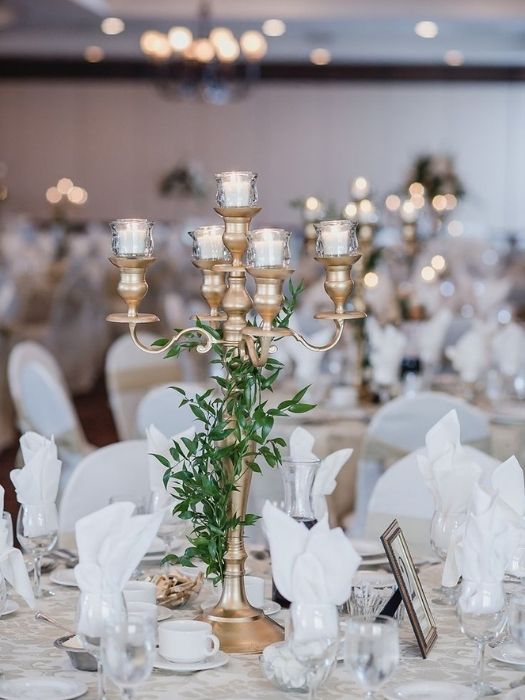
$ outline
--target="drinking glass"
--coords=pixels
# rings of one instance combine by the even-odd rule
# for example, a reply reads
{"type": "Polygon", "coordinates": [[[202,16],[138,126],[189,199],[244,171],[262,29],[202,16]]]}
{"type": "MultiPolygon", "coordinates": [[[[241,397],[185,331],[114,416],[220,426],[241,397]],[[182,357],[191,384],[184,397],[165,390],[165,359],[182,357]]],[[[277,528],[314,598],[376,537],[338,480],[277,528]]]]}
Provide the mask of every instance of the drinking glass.
{"type": "Polygon", "coordinates": [[[41,564],[43,555],[52,550],[57,541],[58,525],[58,516],[55,503],[33,505],[21,505],[17,520],[17,538],[23,550],[32,556],[33,563],[34,589],[35,598],[40,598],[52,596],[53,592],[41,589],[41,564]]]}
{"type": "Polygon", "coordinates": [[[6,542],[6,547],[10,548],[14,546],[13,525],[11,514],[7,511],[3,511],[2,515],[2,519],[4,523],[7,531],[6,542]]]}
{"type": "Polygon", "coordinates": [[[501,637],[507,622],[507,617],[504,592],[502,583],[488,584],[481,584],[463,579],[461,587],[461,594],[458,601],[457,608],[462,632],[469,638],[476,642],[478,646],[477,677],[472,686],[478,697],[500,694],[500,690],[484,681],[484,664],[486,643],[492,642],[501,637]]]}
{"type": "Polygon", "coordinates": [[[392,618],[380,615],[373,619],[362,617],[357,617],[349,619],[346,626],[345,649],[344,659],[346,668],[356,679],[365,692],[365,698],[374,698],[376,692],[393,674],[399,662],[399,638],[397,622],[392,618]]]}
{"type": "MultiPolygon", "coordinates": [[[[521,591],[510,597],[508,609],[508,618],[510,633],[513,639],[517,644],[521,650],[525,651],[525,592],[521,591]]],[[[515,687],[519,685],[525,685],[525,675],[521,680],[511,683],[511,687],[515,687]]]]}
{"type": "MultiPolygon", "coordinates": [[[[169,555],[173,550],[178,542],[184,535],[186,531],[187,522],[167,510],[159,528],[157,535],[163,542],[165,549],[165,556],[169,555]]],[[[149,505],[149,512],[153,513],[162,508],[166,508],[165,494],[160,494],[157,492],[152,492],[149,505]]]]}
{"type": "Polygon", "coordinates": [[[136,614],[130,614],[127,618],[114,622],[108,621],[104,626],[104,631],[102,647],[102,655],[104,668],[107,675],[120,689],[125,700],[133,700],[136,688],[150,677],[156,653],[156,642],[155,627],[143,616],[136,614]]]}
{"type": "Polygon", "coordinates": [[[307,680],[309,692],[309,700],[316,700],[318,687],[326,680],[335,661],[337,653],[339,636],[339,626],[337,609],[335,605],[325,604],[307,604],[293,602],[290,608],[290,647],[295,657],[307,670],[307,680]]]}
{"type": "MultiPolygon", "coordinates": [[[[432,521],[430,535],[430,544],[435,554],[444,562],[446,559],[450,542],[453,535],[464,523],[466,518],[466,512],[450,513],[446,514],[436,509],[432,521]]],[[[451,606],[456,605],[458,590],[458,585],[451,587],[441,586],[435,589],[439,596],[432,601],[436,604],[451,606]]]]}
{"type": "Polygon", "coordinates": [[[505,572],[519,579],[522,586],[525,586],[525,542],[520,542],[520,543],[514,552],[505,572]]]}
{"type": "Polygon", "coordinates": [[[121,592],[104,590],[103,592],[81,592],[78,600],[76,618],[76,630],[84,648],[96,658],[97,662],[98,700],[106,700],[106,694],[102,655],[101,650],[104,628],[109,625],[117,625],[126,619],[126,610],[124,597],[121,592]]]}

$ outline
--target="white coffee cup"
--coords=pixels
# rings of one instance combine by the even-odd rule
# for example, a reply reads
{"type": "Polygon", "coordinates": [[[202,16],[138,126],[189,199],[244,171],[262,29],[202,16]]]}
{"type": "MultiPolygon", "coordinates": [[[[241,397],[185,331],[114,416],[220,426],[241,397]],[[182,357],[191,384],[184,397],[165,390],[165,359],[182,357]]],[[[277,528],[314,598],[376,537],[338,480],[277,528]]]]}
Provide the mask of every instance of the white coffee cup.
{"type": "Polygon", "coordinates": [[[211,625],[205,622],[193,620],[173,620],[159,624],[159,653],[167,660],[178,663],[191,663],[201,661],[216,654],[220,645],[219,639],[213,634],[211,625]]]}
{"type": "Polygon", "coordinates": [[[131,601],[126,603],[127,611],[129,616],[139,616],[156,627],[158,615],[156,605],[149,603],[131,601]]]}
{"type": "Polygon", "coordinates": [[[253,607],[261,609],[264,607],[265,595],[265,582],[263,578],[252,576],[245,576],[244,579],[245,590],[248,601],[253,607]]]}
{"type": "Polygon", "coordinates": [[[130,581],[124,586],[123,593],[126,603],[137,602],[148,603],[156,605],[156,587],[153,582],[143,581],[130,581]]]}

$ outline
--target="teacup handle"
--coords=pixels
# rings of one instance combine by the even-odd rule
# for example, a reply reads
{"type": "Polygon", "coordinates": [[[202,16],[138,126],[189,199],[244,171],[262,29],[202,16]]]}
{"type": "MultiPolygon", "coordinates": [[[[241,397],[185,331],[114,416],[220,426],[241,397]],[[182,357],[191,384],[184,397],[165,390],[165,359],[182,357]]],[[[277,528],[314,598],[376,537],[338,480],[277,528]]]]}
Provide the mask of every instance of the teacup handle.
{"type": "Polygon", "coordinates": [[[206,657],[209,657],[214,655],[219,651],[220,645],[220,641],[217,636],[216,636],[212,634],[207,637],[211,642],[212,646],[210,650],[206,652],[206,657]]]}

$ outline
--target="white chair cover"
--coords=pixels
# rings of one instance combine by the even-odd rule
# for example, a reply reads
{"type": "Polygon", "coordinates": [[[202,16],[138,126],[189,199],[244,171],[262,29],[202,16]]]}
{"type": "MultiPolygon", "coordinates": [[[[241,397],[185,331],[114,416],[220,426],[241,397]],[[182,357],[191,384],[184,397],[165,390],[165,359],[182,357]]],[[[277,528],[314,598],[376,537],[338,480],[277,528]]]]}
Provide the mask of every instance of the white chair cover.
{"type": "Polygon", "coordinates": [[[457,411],[461,427],[461,440],[463,444],[473,444],[488,452],[490,435],[488,416],[484,412],[461,399],[439,392],[422,392],[411,396],[403,396],[389,402],[376,413],[367,430],[358,464],[356,495],[356,506],[352,532],[357,535],[362,532],[369,500],[376,482],[390,464],[416,449],[424,446],[426,433],[440,419],[452,409],[457,411]]]}
{"type": "MultiPolygon", "coordinates": [[[[129,335],[123,335],[114,342],[107,353],[105,365],[106,383],[110,406],[120,440],[135,438],[142,434],[137,432],[137,409],[141,400],[151,388],[171,382],[175,384],[180,377],[179,367],[176,360],[164,359],[163,354],[155,355],[150,355],[137,348],[129,335]]],[[[151,333],[141,332],[141,340],[146,346],[152,343],[159,337],[151,333]]]]}
{"type": "MultiPolygon", "coordinates": [[[[137,413],[137,428],[140,436],[144,436],[146,428],[152,424],[168,437],[192,427],[195,419],[194,415],[188,406],[179,406],[182,398],[180,393],[171,388],[174,384],[152,389],[140,402],[137,413]]],[[[206,392],[206,386],[196,383],[175,382],[177,386],[185,390],[188,395],[193,397],[197,394],[206,392]]]]}
{"type": "Polygon", "coordinates": [[[22,417],[20,422],[32,430],[48,438],[54,437],[58,450],[58,455],[62,462],[60,485],[60,493],[79,461],[93,449],[86,439],[73,404],[65,388],[49,370],[46,366],[34,361],[23,366],[20,378],[20,402],[17,407],[22,417]]]}
{"type": "Polygon", "coordinates": [[[150,492],[147,453],[147,444],[145,440],[131,440],[113,444],[96,450],[82,460],[69,480],[63,493],[59,508],[59,524],[61,536],[66,533],[73,533],[76,520],[109,504],[109,498],[128,499],[136,503],[149,497],[150,492]]]}
{"type": "MultiPolygon", "coordinates": [[[[428,544],[430,524],[435,510],[433,496],[424,481],[417,460],[417,454],[423,452],[422,447],[391,465],[379,478],[374,487],[368,506],[364,531],[367,538],[377,539],[394,518],[398,519],[411,543],[423,549],[428,544]]],[[[468,457],[480,465],[485,472],[499,464],[496,459],[471,446],[465,445],[464,449],[468,457]]]]}

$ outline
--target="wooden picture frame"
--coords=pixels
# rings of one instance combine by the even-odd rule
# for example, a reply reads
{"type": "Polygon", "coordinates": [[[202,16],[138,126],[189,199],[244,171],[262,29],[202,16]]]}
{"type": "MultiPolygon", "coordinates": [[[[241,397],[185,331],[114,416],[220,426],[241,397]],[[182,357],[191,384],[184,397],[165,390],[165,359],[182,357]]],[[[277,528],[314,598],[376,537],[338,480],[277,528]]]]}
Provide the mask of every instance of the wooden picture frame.
{"type": "Polygon", "coordinates": [[[423,658],[427,657],[437,638],[437,627],[418,575],[406,540],[397,520],[394,520],[380,537],[407,612],[423,658]]]}

